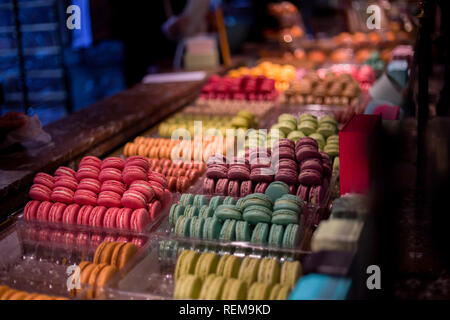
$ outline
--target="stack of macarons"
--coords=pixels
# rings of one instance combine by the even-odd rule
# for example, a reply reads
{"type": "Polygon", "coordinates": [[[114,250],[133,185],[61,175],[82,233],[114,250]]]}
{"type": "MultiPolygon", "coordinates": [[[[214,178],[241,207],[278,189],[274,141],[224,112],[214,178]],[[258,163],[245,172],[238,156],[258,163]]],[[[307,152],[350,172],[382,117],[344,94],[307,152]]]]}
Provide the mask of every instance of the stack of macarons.
{"type": "Polygon", "coordinates": [[[139,156],[130,157],[125,161],[120,158],[114,157],[108,158],[103,161],[95,157],[87,156],[81,160],[78,171],[65,167],[61,167],[56,170],[54,177],[44,173],[38,173],[30,190],[29,194],[32,199],[26,206],[24,212],[24,219],[31,220],[47,221],[55,223],[80,224],[98,227],[115,228],[130,230],[143,231],[151,221],[154,221],[171,201],[171,192],[167,189],[168,183],[164,176],[156,172],[149,171],[149,163],[147,159],[139,156]],[[53,189],[50,188],[53,181],[53,189]]]}
{"type": "Polygon", "coordinates": [[[43,228],[39,226],[31,225],[24,226],[23,236],[24,240],[46,244],[52,246],[59,246],[71,249],[76,248],[82,250],[86,250],[90,251],[95,250],[99,244],[105,241],[130,242],[135,244],[136,246],[141,247],[146,243],[147,238],[145,237],[127,234],[118,234],[110,232],[90,233],[92,232],[47,228],[43,228]]]}
{"type": "Polygon", "coordinates": [[[332,135],[328,137],[326,141],[326,144],[323,149],[325,153],[327,153],[331,157],[336,158],[334,157],[339,157],[339,136],[337,135],[332,135]]]}
{"type": "Polygon", "coordinates": [[[296,159],[299,164],[299,172],[298,181],[300,185],[297,190],[297,196],[305,201],[307,201],[312,204],[319,205],[323,203],[328,187],[332,172],[330,157],[328,154],[319,151],[317,141],[309,137],[305,137],[297,141],[295,148],[296,159]]]}
{"type": "MultiPolygon", "coordinates": [[[[269,132],[268,140],[271,141],[275,140],[270,138],[272,137],[287,138],[295,142],[304,137],[308,136],[316,140],[320,149],[328,153],[324,148],[327,143],[327,138],[336,135],[338,131],[338,124],[335,118],[330,115],[325,115],[319,119],[314,115],[307,113],[301,114],[298,119],[292,115],[287,113],[279,115],[278,123],[272,126],[269,132]]],[[[335,137],[330,140],[334,141],[335,137]]],[[[271,143],[268,147],[272,147],[271,143]]],[[[331,152],[335,152],[334,148],[331,152]]]]}
{"type": "Polygon", "coordinates": [[[239,300],[285,300],[302,274],[302,267],[300,261],[287,261],[280,263],[276,258],[265,258],[261,259],[248,257],[242,258],[228,254],[220,256],[213,252],[205,252],[201,254],[195,251],[184,250],[177,259],[174,276],[175,284],[174,299],[239,300]]]}
{"type": "Polygon", "coordinates": [[[183,138],[186,140],[179,140],[177,135],[177,140],[145,137],[139,136],[132,142],[126,144],[124,148],[124,156],[127,157],[139,155],[140,156],[150,158],[190,161],[205,161],[212,155],[216,153],[226,154],[227,146],[234,143],[234,139],[226,139],[221,136],[195,136],[191,135],[183,138]]]}
{"type": "Polygon", "coordinates": [[[68,298],[59,296],[54,296],[36,293],[30,293],[25,291],[17,290],[5,285],[0,285],[0,300],[68,300],[68,298]]]}
{"type": "Polygon", "coordinates": [[[138,251],[138,247],[132,243],[114,242],[108,242],[104,241],[97,248],[94,255],[93,262],[83,261],[78,266],[80,269],[80,274],[81,290],[75,290],[74,294],[80,296],[81,293],[86,293],[85,297],[89,299],[99,298],[101,288],[105,286],[109,280],[133,258],[138,251]]]}
{"type": "Polygon", "coordinates": [[[209,202],[204,195],[183,194],[179,203],[172,205],[169,216],[169,223],[177,236],[210,240],[251,242],[257,244],[291,248],[295,248],[298,244],[300,236],[299,224],[304,205],[304,202],[294,195],[289,194],[289,189],[287,185],[281,182],[273,182],[268,187],[265,194],[261,193],[251,194],[236,201],[233,197],[213,196],[209,202]]]}
{"type": "Polygon", "coordinates": [[[185,130],[190,133],[193,137],[195,132],[194,128],[195,126],[194,122],[201,122],[203,131],[206,135],[212,132],[219,132],[223,135],[225,135],[227,129],[232,129],[232,117],[228,116],[221,116],[193,115],[182,112],[183,113],[178,113],[160,124],[158,132],[161,137],[171,138],[173,133],[177,130],[185,130]]]}

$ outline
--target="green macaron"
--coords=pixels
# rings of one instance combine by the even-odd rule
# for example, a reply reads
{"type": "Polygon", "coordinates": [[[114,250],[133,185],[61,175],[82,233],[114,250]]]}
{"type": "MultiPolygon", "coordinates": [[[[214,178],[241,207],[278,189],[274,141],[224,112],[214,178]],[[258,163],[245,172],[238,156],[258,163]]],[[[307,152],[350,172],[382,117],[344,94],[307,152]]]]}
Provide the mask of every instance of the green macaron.
{"type": "Polygon", "coordinates": [[[270,229],[268,241],[269,245],[271,245],[281,247],[284,234],[284,227],[281,225],[276,224],[272,224],[270,229]]]}
{"type": "Polygon", "coordinates": [[[250,226],[248,222],[246,221],[237,221],[236,224],[235,229],[235,233],[236,241],[243,241],[247,242],[251,240],[251,235],[250,226]]]}
{"type": "Polygon", "coordinates": [[[193,217],[191,218],[190,227],[190,237],[192,238],[201,239],[203,236],[203,228],[205,220],[205,219],[198,217],[193,217]]]}
{"type": "Polygon", "coordinates": [[[235,241],[236,229],[236,220],[228,219],[229,220],[225,220],[225,221],[220,232],[219,239],[219,240],[226,241],[235,241]]]}
{"type": "Polygon", "coordinates": [[[281,210],[276,210],[273,212],[271,221],[273,224],[277,224],[284,225],[293,224],[298,222],[298,213],[294,211],[286,209],[279,209],[281,210]]]}
{"type": "Polygon", "coordinates": [[[240,211],[236,209],[235,205],[229,204],[224,204],[219,206],[218,206],[214,214],[215,217],[222,220],[232,219],[237,220],[242,220],[242,214],[240,211]]]}
{"type": "Polygon", "coordinates": [[[298,236],[299,225],[295,224],[290,224],[286,227],[283,238],[282,246],[286,248],[295,248],[297,245],[299,234],[298,236]]]}
{"type": "Polygon", "coordinates": [[[210,207],[214,210],[220,205],[223,204],[223,197],[219,196],[214,196],[210,199],[209,206],[210,207]]]}
{"type": "Polygon", "coordinates": [[[288,194],[286,194],[277,199],[274,204],[273,210],[277,210],[286,209],[294,211],[298,213],[300,213],[305,204],[301,199],[294,195],[288,194]]]}
{"type": "Polygon", "coordinates": [[[266,194],[258,193],[254,193],[246,196],[243,201],[243,205],[244,209],[250,206],[254,205],[258,205],[263,206],[269,209],[272,209],[273,203],[273,202],[271,197],[267,195],[267,191],[266,194]]]}
{"type": "Polygon", "coordinates": [[[251,241],[252,243],[259,244],[266,244],[269,231],[269,225],[266,223],[258,223],[254,229],[252,234],[251,241]]]}
{"type": "Polygon", "coordinates": [[[326,144],[339,144],[339,136],[337,135],[332,135],[328,137],[326,142],[328,143],[326,144]]]}
{"type": "Polygon", "coordinates": [[[222,228],[222,224],[219,220],[214,217],[208,217],[210,218],[206,218],[204,223],[203,230],[203,239],[208,240],[215,240],[219,239],[219,236],[222,228]]]}
{"type": "Polygon", "coordinates": [[[198,216],[202,218],[213,217],[214,215],[214,211],[211,207],[207,205],[204,205],[200,208],[198,216]]]}
{"type": "Polygon", "coordinates": [[[171,227],[174,227],[177,221],[180,216],[184,215],[185,207],[179,204],[173,204],[170,210],[169,217],[169,223],[171,227]]]}
{"type": "Polygon", "coordinates": [[[325,138],[335,134],[337,131],[337,130],[336,126],[328,123],[322,123],[324,124],[320,124],[317,130],[317,133],[321,134],[325,138]]]}
{"type": "Polygon", "coordinates": [[[184,237],[189,237],[190,233],[190,225],[191,219],[190,217],[182,216],[180,217],[179,217],[176,223],[175,229],[175,233],[177,236],[184,237]]]}
{"type": "Polygon", "coordinates": [[[186,205],[184,214],[186,217],[191,217],[198,216],[199,214],[199,208],[197,206],[191,205],[186,205]]]}
{"type": "Polygon", "coordinates": [[[319,125],[326,123],[336,126],[338,125],[338,123],[336,119],[331,115],[325,115],[319,119],[319,125]]]}
{"type": "Polygon", "coordinates": [[[305,134],[302,132],[298,130],[297,130],[290,132],[287,137],[289,139],[295,142],[304,137],[305,137],[305,134]]]}
{"type": "Polygon", "coordinates": [[[270,184],[267,188],[265,192],[266,195],[270,198],[272,203],[275,203],[276,200],[282,196],[286,194],[289,194],[289,187],[286,183],[279,181],[275,181],[270,184]]]}
{"type": "Polygon", "coordinates": [[[231,197],[227,196],[223,201],[223,204],[226,205],[235,205],[236,201],[233,197],[231,197]]]}
{"type": "Polygon", "coordinates": [[[307,120],[315,122],[317,122],[317,117],[309,113],[304,113],[300,115],[298,119],[298,123],[302,122],[303,121],[307,120]]]}
{"type": "Polygon", "coordinates": [[[288,121],[294,123],[295,126],[297,124],[297,120],[293,115],[286,113],[282,113],[278,118],[278,123],[280,123],[284,121],[288,121]]]}
{"type": "Polygon", "coordinates": [[[266,223],[270,223],[270,222],[272,218],[272,210],[271,210],[264,206],[260,205],[252,205],[245,208],[243,213],[242,216],[244,220],[254,225],[255,225],[261,222],[266,223]]]}
{"type": "Polygon", "coordinates": [[[324,152],[330,155],[331,156],[335,157],[339,155],[339,146],[334,144],[326,144],[324,148],[324,152]]]}
{"type": "Polygon", "coordinates": [[[194,196],[193,205],[195,206],[199,208],[200,208],[204,205],[208,205],[208,201],[206,197],[203,195],[196,195],[194,196]]]}
{"type": "Polygon", "coordinates": [[[180,199],[180,204],[184,206],[185,208],[188,205],[192,205],[194,201],[194,195],[192,194],[183,194],[180,199]]]}
{"type": "Polygon", "coordinates": [[[321,134],[316,132],[309,135],[309,137],[315,139],[318,144],[319,149],[323,149],[325,145],[325,138],[321,134]]]}

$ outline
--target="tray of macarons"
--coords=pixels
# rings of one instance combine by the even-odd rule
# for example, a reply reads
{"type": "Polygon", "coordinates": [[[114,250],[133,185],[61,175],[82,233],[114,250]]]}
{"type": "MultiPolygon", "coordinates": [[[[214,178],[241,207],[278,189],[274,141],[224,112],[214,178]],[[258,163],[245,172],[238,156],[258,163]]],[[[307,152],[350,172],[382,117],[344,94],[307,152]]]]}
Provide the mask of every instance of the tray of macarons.
{"type": "Polygon", "coordinates": [[[105,299],[206,299],[210,300],[219,299],[227,300],[234,299],[256,299],[260,300],[271,299],[287,299],[296,282],[302,275],[302,262],[308,253],[298,250],[266,247],[243,242],[236,245],[188,239],[174,239],[165,235],[153,235],[144,249],[145,253],[133,261],[129,271],[123,277],[117,277],[105,287],[105,299]]]}
{"type": "MultiPolygon", "coordinates": [[[[85,234],[102,235],[119,238],[125,233],[129,235],[139,244],[139,236],[147,234],[158,227],[168,213],[172,200],[172,195],[168,188],[168,181],[163,175],[150,169],[151,165],[147,158],[139,156],[129,157],[126,161],[118,157],[110,157],[103,160],[92,156],[86,156],[81,161],[77,171],[67,167],[59,167],[53,175],[45,173],[38,173],[34,178],[34,182],[29,191],[30,200],[23,210],[23,214],[18,214],[18,219],[30,225],[32,230],[37,228],[43,237],[50,239],[54,236],[64,242],[73,241],[71,233],[81,237],[75,240],[84,241],[80,235],[85,234]],[[47,229],[56,231],[48,236],[41,231],[47,229]],[[67,237],[58,237],[57,235],[66,231],[67,237]]],[[[103,237],[98,237],[97,241],[102,241],[103,237]]]]}

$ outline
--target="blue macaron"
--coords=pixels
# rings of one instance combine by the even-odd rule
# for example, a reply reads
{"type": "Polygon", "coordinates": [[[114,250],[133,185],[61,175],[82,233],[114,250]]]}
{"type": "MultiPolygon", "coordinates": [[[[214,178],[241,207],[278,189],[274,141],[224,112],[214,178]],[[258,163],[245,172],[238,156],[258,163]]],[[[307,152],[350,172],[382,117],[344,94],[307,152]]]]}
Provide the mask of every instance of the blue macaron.
{"type": "Polygon", "coordinates": [[[269,245],[281,247],[282,245],[284,233],[284,227],[281,225],[276,224],[272,224],[270,229],[268,241],[269,245]]]}
{"type": "Polygon", "coordinates": [[[273,212],[272,215],[271,221],[273,224],[286,225],[290,224],[294,224],[298,222],[298,213],[294,211],[286,209],[281,209],[273,212]]]}
{"type": "Polygon", "coordinates": [[[264,223],[270,223],[272,218],[272,211],[266,207],[261,205],[252,205],[245,208],[242,216],[244,220],[249,222],[250,223],[255,225],[261,222],[264,223]]]}
{"type": "Polygon", "coordinates": [[[266,223],[258,223],[254,229],[252,233],[251,242],[257,244],[266,244],[269,231],[269,225],[266,223]]]}
{"type": "Polygon", "coordinates": [[[242,213],[238,210],[236,209],[235,205],[225,204],[218,206],[215,211],[214,216],[219,219],[224,220],[230,219],[237,220],[242,220],[242,213]]]}
{"type": "Polygon", "coordinates": [[[236,220],[229,219],[225,221],[220,232],[219,239],[219,240],[226,241],[234,241],[236,237],[236,220]]]}
{"type": "Polygon", "coordinates": [[[273,181],[267,188],[265,192],[265,193],[271,200],[274,204],[276,200],[284,195],[289,194],[290,190],[289,191],[289,187],[286,183],[279,181],[273,181]]]}
{"type": "Polygon", "coordinates": [[[236,222],[235,231],[235,235],[236,241],[246,241],[246,242],[250,241],[251,237],[251,232],[249,223],[246,221],[238,221],[236,222]]]}
{"type": "Polygon", "coordinates": [[[294,248],[297,246],[299,237],[299,225],[295,224],[290,224],[285,228],[282,244],[282,246],[286,248],[294,248]]]}
{"type": "Polygon", "coordinates": [[[210,218],[206,218],[203,227],[203,239],[211,240],[215,240],[219,239],[220,232],[222,228],[222,224],[219,220],[214,217],[208,217],[210,218]]]}

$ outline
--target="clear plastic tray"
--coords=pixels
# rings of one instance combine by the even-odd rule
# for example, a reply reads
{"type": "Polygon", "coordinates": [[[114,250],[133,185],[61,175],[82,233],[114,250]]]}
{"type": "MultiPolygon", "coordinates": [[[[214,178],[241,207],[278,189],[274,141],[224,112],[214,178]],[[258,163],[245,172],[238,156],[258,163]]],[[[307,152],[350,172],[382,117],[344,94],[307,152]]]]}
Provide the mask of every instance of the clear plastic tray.
{"type": "Polygon", "coordinates": [[[201,252],[208,251],[212,251],[216,252],[220,255],[227,253],[233,254],[241,258],[248,256],[259,258],[269,257],[279,259],[281,262],[287,260],[298,260],[303,261],[305,257],[309,255],[309,252],[299,250],[272,248],[263,247],[241,242],[225,243],[219,243],[211,241],[204,241],[189,239],[179,239],[159,234],[155,234],[151,238],[146,246],[143,248],[142,253],[130,262],[130,269],[124,274],[115,276],[104,289],[104,293],[103,298],[107,299],[122,300],[159,300],[172,299],[174,288],[174,281],[173,276],[178,255],[185,249],[194,250],[201,252]]]}
{"type": "MultiPolygon", "coordinates": [[[[67,282],[69,275],[67,271],[69,266],[78,264],[82,261],[92,261],[94,253],[98,245],[108,236],[114,235],[106,231],[96,232],[79,226],[63,227],[57,226],[51,227],[22,220],[14,221],[0,232],[0,249],[2,253],[0,257],[0,284],[5,284],[15,289],[51,295],[73,298],[67,289],[67,282]],[[57,241],[58,237],[70,234],[75,238],[82,233],[84,240],[82,243],[57,241]]],[[[124,231],[119,235],[130,240],[138,239],[143,248],[148,244],[149,235],[141,234],[135,234],[124,231]]],[[[128,271],[128,265],[120,273],[128,271]]]]}

